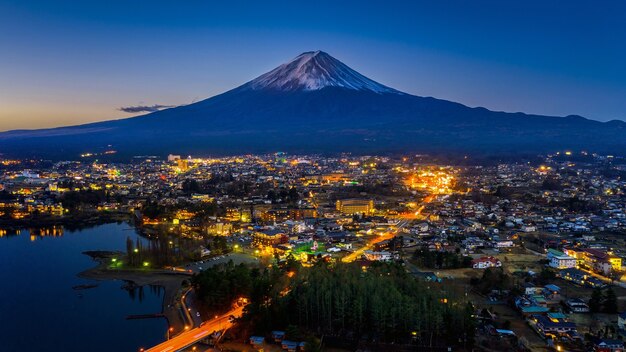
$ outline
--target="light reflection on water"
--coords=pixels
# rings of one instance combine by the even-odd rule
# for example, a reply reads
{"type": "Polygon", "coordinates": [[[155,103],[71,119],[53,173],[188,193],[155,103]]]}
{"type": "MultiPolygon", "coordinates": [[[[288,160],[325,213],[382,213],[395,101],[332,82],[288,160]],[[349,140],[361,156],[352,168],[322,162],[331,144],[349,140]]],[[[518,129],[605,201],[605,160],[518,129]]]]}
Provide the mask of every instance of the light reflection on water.
{"type": "Polygon", "coordinates": [[[22,230],[18,233],[11,231],[0,232],[0,318],[4,323],[0,331],[1,351],[16,351],[46,350],[55,351],[136,351],[141,347],[148,347],[162,341],[167,325],[165,319],[127,320],[127,315],[160,313],[163,294],[162,289],[148,286],[129,290],[122,289],[123,281],[100,281],[88,280],[77,277],[78,273],[96,265],[93,260],[81,252],[91,250],[124,250],[127,236],[135,241],[138,236],[128,224],[108,224],[76,231],[51,228],[36,231],[22,230]],[[92,288],[72,289],[78,285],[98,285],[92,288]]]}

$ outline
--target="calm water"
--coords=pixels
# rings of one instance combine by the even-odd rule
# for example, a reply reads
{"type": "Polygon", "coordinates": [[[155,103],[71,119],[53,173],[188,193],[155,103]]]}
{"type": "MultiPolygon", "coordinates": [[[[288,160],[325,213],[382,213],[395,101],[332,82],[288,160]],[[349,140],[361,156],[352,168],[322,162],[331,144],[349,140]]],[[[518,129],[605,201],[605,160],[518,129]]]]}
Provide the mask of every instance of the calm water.
{"type": "Polygon", "coordinates": [[[128,224],[109,224],[94,228],[71,232],[66,231],[61,237],[39,237],[32,242],[29,232],[22,230],[20,235],[0,237],[0,352],[47,350],[45,351],[136,351],[141,347],[149,347],[162,341],[167,325],[165,319],[126,320],[127,315],[161,312],[162,292],[145,286],[142,296],[136,291],[134,297],[121,287],[122,281],[95,281],[78,278],[76,274],[95,265],[94,260],[80,253],[87,250],[125,250],[125,241],[128,236],[134,239],[138,237],[128,224]],[[99,287],[83,290],[72,290],[73,285],[96,283],[99,287]]]}

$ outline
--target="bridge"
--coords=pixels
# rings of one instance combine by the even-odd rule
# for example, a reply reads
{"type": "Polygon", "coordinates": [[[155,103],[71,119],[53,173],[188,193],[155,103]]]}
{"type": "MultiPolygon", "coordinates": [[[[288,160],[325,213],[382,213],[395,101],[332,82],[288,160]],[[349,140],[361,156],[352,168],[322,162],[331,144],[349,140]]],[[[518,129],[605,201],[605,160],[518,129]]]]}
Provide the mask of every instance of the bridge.
{"type": "Polygon", "coordinates": [[[184,332],[158,345],[146,350],[146,352],[174,352],[182,350],[208,337],[215,332],[224,331],[230,328],[234,325],[233,318],[241,318],[243,311],[245,305],[237,304],[232,310],[220,316],[217,316],[213,319],[203,322],[200,326],[184,332]]]}

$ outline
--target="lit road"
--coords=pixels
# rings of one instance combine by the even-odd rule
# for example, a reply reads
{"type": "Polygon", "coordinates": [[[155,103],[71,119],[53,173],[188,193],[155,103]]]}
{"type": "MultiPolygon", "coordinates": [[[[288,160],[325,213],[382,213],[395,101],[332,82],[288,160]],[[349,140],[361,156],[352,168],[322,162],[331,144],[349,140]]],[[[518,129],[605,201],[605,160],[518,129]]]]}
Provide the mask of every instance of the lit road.
{"type": "Polygon", "coordinates": [[[376,244],[385,240],[391,239],[399,233],[402,228],[408,224],[408,221],[402,220],[398,225],[396,231],[391,231],[384,234],[380,236],[374,238],[370,241],[364,246],[354,251],[348,255],[342,258],[342,261],[347,263],[355,260],[359,258],[363,255],[366,250],[370,250],[376,244]]]}
{"type": "Polygon", "coordinates": [[[230,320],[230,316],[237,318],[241,317],[243,313],[244,305],[235,308],[225,314],[205,322],[200,326],[190,330],[145,351],[148,352],[172,352],[179,351],[196,343],[208,337],[215,332],[226,330],[233,326],[233,324],[230,320]]]}
{"type": "Polygon", "coordinates": [[[376,244],[381,242],[392,238],[398,234],[401,230],[404,227],[408,224],[410,219],[414,219],[421,215],[422,211],[425,209],[425,205],[431,202],[437,198],[436,194],[431,194],[424,198],[424,199],[420,206],[413,216],[408,219],[402,220],[398,225],[396,231],[385,233],[385,234],[375,238],[368,242],[365,246],[354,251],[348,255],[342,258],[342,261],[346,263],[351,262],[359,258],[363,255],[366,250],[370,250],[376,244]]]}

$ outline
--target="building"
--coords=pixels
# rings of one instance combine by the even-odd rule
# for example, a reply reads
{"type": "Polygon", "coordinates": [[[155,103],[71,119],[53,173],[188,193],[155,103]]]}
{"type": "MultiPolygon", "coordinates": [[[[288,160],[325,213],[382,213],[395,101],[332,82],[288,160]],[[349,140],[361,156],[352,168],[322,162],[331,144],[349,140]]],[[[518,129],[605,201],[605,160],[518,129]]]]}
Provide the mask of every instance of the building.
{"type": "Polygon", "coordinates": [[[181,159],[181,157],[182,156],[178,155],[169,154],[167,158],[168,162],[173,162],[181,159]]]}
{"type": "Polygon", "coordinates": [[[622,261],[621,258],[611,255],[605,251],[593,248],[586,248],[578,249],[568,248],[564,250],[566,255],[576,258],[579,265],[582,265],[594,271],[607,275],[614,270],[621,270],[622,261]]]}
{"type": "Polygon", "coordinates": [[[580,285],[584,285],[590,287],[603,287],[607,284],[595,277],[591,276],[585,272],[581,270],[574,268],[567,268],[569,269],[564,269],[558,272],[557,276],[565,280],[574,282],[580,285]]]}
{"type": "Polygon", "coordinates": [[[572,268],[568,269],[562,270],[561,271],[557,273],[557,276],[562,278],[562,279],[576,283],[580,285],[585,285],[586,281],[589,276],[589,275],[581,270],[572,268]]]}
{"type": "Polygon", "coordinates": [[[524,289],[524,294],[527,295],[532,295],[536,294],[539,290],[539,289],[534,283],[528,282],[524,282],[522,285],[524,289]]]}
{"type": "Polygon", "coordinates": [[[573,299],[568,299],[565,303],[565,304],[569,309],[572,313],[588,313],[590,310],[588,304],[581,299],[577,298],[571,298],[573,299]]]}
{"type": "Polygon", "coordinates": [[[185,172],[189,170],[189,168],[188,161],[185,159],[177,159],[176,161],[178,170],[181,172],[185,172]]]}
{"type": "Polygon", "coordinates": [[[552,284],[548,284],[542,289],[542,293],[544,297],[548,300],[553,301],[560,301],[561,297],[560,293],[561,291],[560,287],[556,285],[552,284]]]}
{"type": "Polygon", "coordinates": [[[489,256],[491,257],[483,257],[476,259],[472,260],[472,267],[476,269],[484,269],[492,267],[501,267],[502,265],[500,260],[494,257],[489,256]]]}
{"type": "Polygon", "coordinates": [[[337,200],[336,205],[336,209],[340,212],[346,214],[370,214],[374,212],[374,204],[373,200],[353,199],[345,199],[343,200],[337,200]]]}
{"type": "Polygon", "coordinates": [[[544,337],[553,336],[561,336],[566,334],[569,332],[576,332],[577,328],[575,323],[566,321],[565,319],[551,318],[541,315],[533,315],[531,319],[535,328],[540,335],[544,337]]]}
{"type": "Polygon", "coordinates": [[[231,223],[225,222],[220,222],[222,221],[209,225],[207,228],[207,233],[212,235],[214,235],[212,234],[225,236],[231,234],[233,228],[231,223]]]}
{"type": "Polygon", "coordinates": [[[598,339],[593,342],[593,352],[624,352],[624,345],[621,340],[605,339],[598,339]]]}
{"type": "Polygon", "coordinates": [[[367,250],[364,253],[365,258],[370,261],[390,261],[393,259],[393,255],[389,252],[385,251],[379,251],[379,252],[367,250]]]}
{"type": "Polygon", "coordinates": [[[252,236],[252,241],[253,245],[258,246],[272,246],[280,244],[288,243],[289,238],[284,232],[277,230],[271,229],[269,230],[259,231],[255,232],[252,236]]]}
{"type": "Polygon", "coordinates": [[[549,265],[554,268],[560,269],[575,268],[577,262],[576,258],[569,256],[562,252],[552,249],[548,249],[547,257],[549,260],[549,265]]]}
{"type": "Polygon", "coordinates": [[[493,241],[493,246],[496,248],[510,248],[514,246],[514,244],[512,240],[504,239],[499,240],[493,241]]]}

